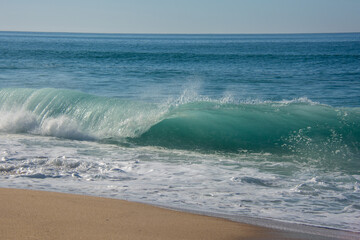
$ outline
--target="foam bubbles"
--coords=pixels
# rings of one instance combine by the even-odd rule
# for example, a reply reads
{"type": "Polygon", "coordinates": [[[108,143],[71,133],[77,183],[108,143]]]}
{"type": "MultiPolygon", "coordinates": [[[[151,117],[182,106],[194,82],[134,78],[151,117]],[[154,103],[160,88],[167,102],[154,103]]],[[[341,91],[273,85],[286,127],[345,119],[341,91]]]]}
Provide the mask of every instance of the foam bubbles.
{"type": "Polygon", "coordinates": [[[61,116],[57,118],[53,118],[45,119],[45,120],[41,125],[39,131],[41,135],[50,136],[54,136],[62,138],[72,139],[79,140],[89,140],[93,138],[83,133],[79,130],[80,128],[77,123],[73,120],[72,120],[65,116],[61,116]]]}
{"type": "Polygon", "coordinates": [[[0,112],[0,131],[4,132],[13,133],[26,133],[30,131],[32,131],[38,127],[38,123],[35,114],[32,113],[28,111],[22,110],[18,110],[20,111],[4,112],[0,112]]]}
{"type": "MultiPolygon", "coordinates": [[[[359,198],[359,175],[351,175],[338,171],[325,172],[318,168],[295,161],[288,161],[284,158],[266,154],[209,154],[180,150],[170,150],[151,147],[135,147],[131,148],[83,141],[70,141],[32,135],[12,134],[0,134],[0,159],[4,159],[0,164],[0,187],[28,188],[51,191],[74,192],[81,194],[111,197],[144,202],[177,208],[190,209],[212,213],[226,214],[230,216],[249,215],[255,217],[279,219],[280,220],[358,231],[359,208],[357,203],[359,198]]],[[[61,117],[50,121],[46,124],[58,130],[67,125],[71,120],[61,117]]]]}
{"type": "Polygon", "coordinates": [[[0,113],[0,131],[8,133],[29,133],[37,135],[52,136],[62,138],[72,139],[79,140],[90,140],[95,139],[88,134],[84,134],[80,129],[79,125],[73,120],[65,116],[60,116],[56,118],[51,118],[42,120],[32,112],[20,109],[21,110],[7,112],[2,110],[0,113]]]}

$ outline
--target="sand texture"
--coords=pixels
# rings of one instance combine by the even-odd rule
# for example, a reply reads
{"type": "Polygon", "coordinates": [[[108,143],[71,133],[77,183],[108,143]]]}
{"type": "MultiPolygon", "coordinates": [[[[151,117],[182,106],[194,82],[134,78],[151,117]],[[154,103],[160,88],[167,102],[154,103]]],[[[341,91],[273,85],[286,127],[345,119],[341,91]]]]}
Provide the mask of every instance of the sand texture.
{"type": "Polygon", "coordinates": [[[87,239],[164,239],[168,240],[183,239],[274,239],[303,239],[302,235],[272,229],[234,222],[222,219],[165,209],[149,205],[120,200],[59,193],[27,190],[5,189],[0,189],[0,233],[1,239],[32,239],[36,240],[49,239],[87,239]]]}

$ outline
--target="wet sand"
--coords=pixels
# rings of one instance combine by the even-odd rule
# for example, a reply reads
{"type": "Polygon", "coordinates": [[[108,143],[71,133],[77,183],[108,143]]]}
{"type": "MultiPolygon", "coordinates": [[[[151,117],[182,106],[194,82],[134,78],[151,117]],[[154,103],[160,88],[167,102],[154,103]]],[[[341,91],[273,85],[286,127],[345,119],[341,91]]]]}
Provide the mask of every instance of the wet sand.
{"type": "Polygon", "coordinates": [[[26,190],[0,188],[0,233],[1,239],[32,239],[36,240],[49,239],[134,239],[162,239],[166,240],[185,239],[263,239],[331,239],[310,235],[306,233],[297,233],[235,222],[219,218],[161,208],[150,205],[114,199],[60,193],[26,190]]]}

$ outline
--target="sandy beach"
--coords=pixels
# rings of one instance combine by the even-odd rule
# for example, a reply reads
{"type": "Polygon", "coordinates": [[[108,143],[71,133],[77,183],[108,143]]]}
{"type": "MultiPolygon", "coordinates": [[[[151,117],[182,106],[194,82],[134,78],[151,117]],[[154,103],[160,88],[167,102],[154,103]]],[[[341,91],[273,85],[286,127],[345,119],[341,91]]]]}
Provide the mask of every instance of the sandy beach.
{"type": "Polygon", "coordinates": [[[324,238],[309,235],[278,230],[234,222],[218,218],[205,216],[165,209],[144,204],[120,200],[69,194],[28,190],[10,189],[0,189],[0,233],[1,239],[107,239],[228,239],[322,239],[324,238]]]}

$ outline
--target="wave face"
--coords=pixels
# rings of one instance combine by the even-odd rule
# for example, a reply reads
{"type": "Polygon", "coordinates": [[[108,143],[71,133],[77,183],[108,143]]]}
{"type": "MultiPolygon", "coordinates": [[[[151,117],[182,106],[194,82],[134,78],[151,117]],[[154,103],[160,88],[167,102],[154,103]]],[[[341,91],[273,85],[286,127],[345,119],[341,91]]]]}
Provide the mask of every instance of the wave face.
{"type": "Polygon", "coordinates": [[[4,132],[27,133],[82,140],[95,140],[109,143],[126,144],[146,146],[158,146],[168,148],[207,152],[253,153],[292,154],[302,157],[345,159],[351,165],[357,163],[356,159],[360,156],[360,108],[335,108],[330,106],[318,104],[305,99],[278,102],[236,103],[222,102],[213,100],[191,101],[181,104],[156,104],[101,97],[91,95],[69,90],[47,89],[0,89],[0,130],[4,132]]]}
{"type": "Polygon", "coordinates": [[[22,132],[60,137],[81,140],[85,139],[122,138],[133,138],[138,136],[147,130],[154,124],[159,121],[159,117],[163,114],[162,108],[154,104],[140,103],[132,101],[100,97],[69,90],[47,89],[2,89],[0,92],[0,105],[1,117],[0,130],[4,131],[17,133],[22,132]]]}

